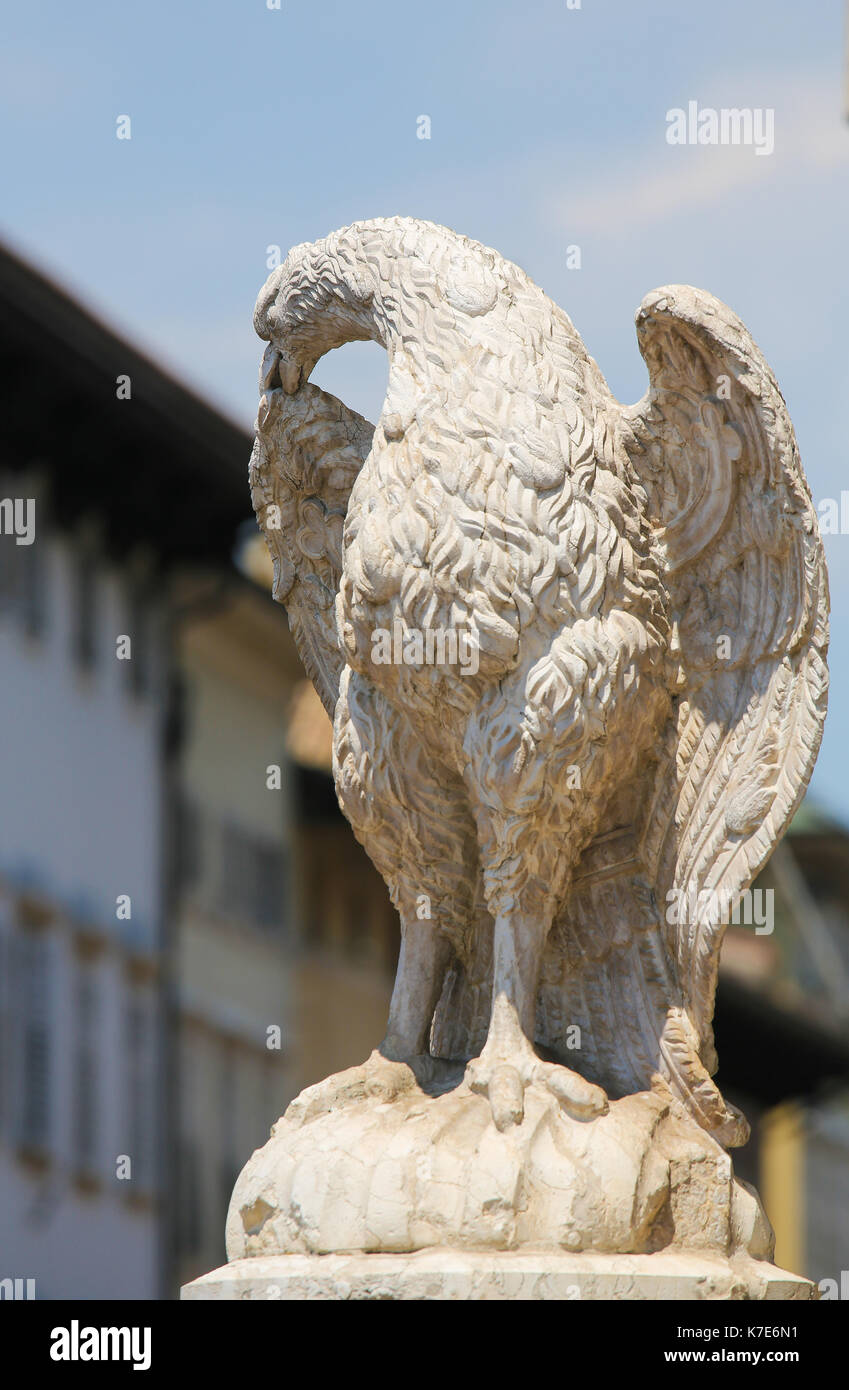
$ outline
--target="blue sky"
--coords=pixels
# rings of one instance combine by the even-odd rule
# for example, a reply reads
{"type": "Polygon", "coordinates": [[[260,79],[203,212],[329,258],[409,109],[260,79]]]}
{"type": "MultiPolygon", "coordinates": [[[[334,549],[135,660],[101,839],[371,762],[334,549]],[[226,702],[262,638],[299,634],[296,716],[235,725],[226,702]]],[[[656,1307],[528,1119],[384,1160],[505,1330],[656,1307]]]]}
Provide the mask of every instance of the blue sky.
{"type": "MultiPolygon", "coordinates": [[[[8,241],[229,414],[249,425],[254,415],[259,345],[250,326],[253,302],[266,273],[266,247],[310,240],[358,218],[404,213],[451,225],[517,261],[568,311],[620,399],[637,400],[646,380],[633,329],[633,312],[648,289],[685,281],[711,290],[742,316],[771,363],[790,407],[815,501],[849,488],[845,438],[849,381],[846,327],[849,304],[849,129],[843,111],[845,34],[844,0],[710,0],[583,0],[578,10],[561,0],[449,0],[306,4],[285,0],[273,11],[262,0],[85,3],[42,2],[6,9],[0,58],[1,227],[8,241]],[[775,109],[775,153],[761,158],[750,148],[669,146],[665,113],[692,100],[702,106],[770,107],[775,109]],[[131,116],[132,140],[116,140],[116,117],[131,116]],[[417,116],[431,118],[431,140],[416,139],[417,116]],[[581,270],[568,270],[566,248],[581,246],[581,270]]],[[[831,711],[813,788],[824,803],[849,821],[849,536],[826,538],[833,599],[831,711]]],[[[386,384],[383,357],[374,345],[351,345],[321,362],[313,378],[374,419],[386,384]]]]}

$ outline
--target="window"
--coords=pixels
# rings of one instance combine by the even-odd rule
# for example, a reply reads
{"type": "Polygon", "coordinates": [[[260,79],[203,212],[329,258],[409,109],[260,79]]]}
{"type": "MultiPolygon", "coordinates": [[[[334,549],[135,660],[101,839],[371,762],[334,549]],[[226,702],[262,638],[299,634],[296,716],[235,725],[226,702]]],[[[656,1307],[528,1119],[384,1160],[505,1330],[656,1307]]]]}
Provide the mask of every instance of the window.
{"type": "Polygon", "coordinates": [[[46,602],[46,539],[37,539],[31,544],[21,548],[18,560],[19,570],[19,582],[18,605],[21,623],[26,634],[31,637],[39,636],[44,629],[46,602]]]}
{"type": "Polygon", "coordinates": [[[261,839],[233,825],[222,825],[221,830],[221,868],[218,897],[221,910],[227,915],[239,917],[264,928],[279,928],[284,925],[286,917],[286,855],[276,844],[261,839]]]}
{"type": "Polygon", "coordinates": [[[50,1138],[50,1062],[51,1050],[50,1021],[51,1015],[49,957],[50,943],[46,933],[27,931],[16,938],[16,1003],[18,1026],[17,1140],[22,1146],[40,1150],[48,1149],[50,1138]]]}
{"type": "Polygon", "coordinates": [[[190,1035],[182,1038],[178,1066],[179,1088],[179,1135],[176,1182],[177,1192],[177,1241],[180,1254],[184,1257],[196,1256],[201,1252],[205,1206],[204,1157],[208,1154],[209,1146],[203,1144],[200,1133],[205,1115],[200,1083],[201,1073],[198,1064],[197,1041],[190,1035]]]}
{"type": "Polygon", "coordinates": [[[218,904],[225,915],[239,917],[244,915],[250,899],[251,859],[249,837],[238,827],[231,825],[222,825],[220,832],[220,872],[218,888],[218,904]]]}
{"type": "Polygon", "coordinates": [[[90,544],[82,544],[75,552],[72,559],[73,572],[72,579],[73,616],[72,621],[74,659],[82,670],[89,671],[93,668],[96,660],[97,621],[98,617],[97,606],[98,593],[96,555],[90,544]]]}
{"type": "Polygon", "coordinates": [[[199,1144],[194,1140],[184,1137],[179,1144],[178,1176],[177,1183],[179,1196],[177,1218],[177,1237],[180,1253],[184,1256],[192,1256],[201,1250],[203,1210],[202,1191],[202,1169],[199,1144]]]}
{"type": "Polygon", "coordinates": [[[40,635],[44,627],[46,604],[46,580],[45,541],[35,541],[29,545],[19,547],[13,536],[0,535],[0,616],[16,615],[25,633],[33,637],[40,635]]]}
{"type": "Polygon", "coordinates": [[[255,918],[260,925],[277,929],[286,921],[286,862],[284,852],[276,847],[259,844],[255,847],[255,918]]]}
{"type": "Polygon", "coordinates": [[[131,658],[125,664],[129,690],[134,697],[140,698],[151,691],[151,657],[153,614],[148,587],[135,580],[129,584],[127,607],[127,633],[131,642],[131,658]]]}
{"type": "Polygon", "coordinates": [[[126,1118],[127,1150],[132,1166],[132,1180],[135,1191],[149,1190],[154,1184],[155,1154],[154,1150],[155,1040],[152,1012],[152,1000],[137,993],[129,999],[126,1007],[124,1033],[126,1068],[126,1118]]]}
{"type": "Polygon", "coordinates": [[[97,1043],[99,997],[89,964],[81,963],[78,968],[75,993],[75,1048],[73,1082],[72,1138],[74,1161],[80,1172],[91,1173],[97,1170],[98,1144],[98,1103],[99,1073],[97,1043]]]}
{"type": "Polygon", "coordinates": [[[211,913],[249,923],[267,930],[280,930],[287,925],[288,857],[283,846],[231,823],[221,822],[208,815],[189,798],[182,797],[179,809],[179,870],[182,889],[199,905],[211,913]]]}
{"type": "Polygon", "coordinates": [[[28,547],[18,547],[14,535],[0,533],[0,617],[6,617],[17,609],[21,566],[20,567],[21,551],[28,547]]]}
{"type": "Polygon", "coordinates": [[[180,796],[177,810],[178,820],[178,864],[179,880],[183,890],[189,892],[200,887],[202,883],[204,862],[203,847],[203,819],[198,809],[186,796],[180,796]]]}
{"type": "Polygon", "coordinates": [[[48,544],[47,533],[42,530],[41,489],[34,472],[21,475],[7,475],[0,477],[0,617],[15,614],[27,636],[37,636],[43,628],[46,600],[46,560],[48,544]]]}

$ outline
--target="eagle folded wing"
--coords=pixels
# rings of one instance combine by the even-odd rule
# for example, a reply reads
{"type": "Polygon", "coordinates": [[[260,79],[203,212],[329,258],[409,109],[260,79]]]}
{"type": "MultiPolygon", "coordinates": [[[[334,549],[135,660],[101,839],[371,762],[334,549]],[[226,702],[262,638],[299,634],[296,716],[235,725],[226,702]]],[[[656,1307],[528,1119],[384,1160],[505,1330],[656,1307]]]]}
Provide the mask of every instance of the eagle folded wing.
{"type": "Polygon", "coordinates": [[[375,426],[334,397],[309,383],[292,395],[274,392],[269,409],[280,412],[273,435],[277,456],[272,461],[258,435],[249,464],[252,500],[274,564],[274,597],[287,606],[290,626],[299,654],[328,714],[333,718],[343,664],[336,632],[335,600],[342,572],[344,523],[352,486],[371,448],[375,426]]]}

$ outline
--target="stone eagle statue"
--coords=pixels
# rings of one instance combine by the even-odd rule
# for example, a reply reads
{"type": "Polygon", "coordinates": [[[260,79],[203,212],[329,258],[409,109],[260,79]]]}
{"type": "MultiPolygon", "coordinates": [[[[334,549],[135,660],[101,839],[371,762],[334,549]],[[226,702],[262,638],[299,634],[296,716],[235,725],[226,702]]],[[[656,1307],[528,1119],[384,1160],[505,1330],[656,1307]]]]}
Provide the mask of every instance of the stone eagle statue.
{"type": "MultiPolygon", "coordinates": [[[[649,1090],[672,1096],[724,1147],[745,1142],[747,1123],[718,1091],[711,1025],[720,948],[729,912],[765,863],[801,801],[817,753],[825,714],[828,589],[821,542],[791,423],[773,374],[741,321],[710,293],[675,285],[648,294],[635,319],[650,388],[635,407],[617,402],[568,317],[515,265],[469,238],[416,219],[393,218],[360,222],[292,252],[263,286],[254,325],[266,343],[251,479],[253,502],[273,558],[275,598],[286,604],[296,644],[334,726],[334,778],[341,807],[387,884],[401,921],[401,951],[385,1043],[358,1072],[358,1096],[383,1069],[405,1062],[421,1077],[442,1058],[465,1063],[470,1090],[487,1095],[498,1130],[521,1124],[529,1085],[543,1086],[574,1119],[604,1114],[610,1100],[649,1090]],[[352,340],[376,340],[389,354],[388,390],[376,427],[307,380],[322,354],[352,340]],[[466,643],[428,642],[432,634],[465,634],[466,643]],[[377,658],[376,634],[392,639],[377,658]]],[[[344,1104],[339,1078],[331,1078],[312,1105],[344,1104]]]]}

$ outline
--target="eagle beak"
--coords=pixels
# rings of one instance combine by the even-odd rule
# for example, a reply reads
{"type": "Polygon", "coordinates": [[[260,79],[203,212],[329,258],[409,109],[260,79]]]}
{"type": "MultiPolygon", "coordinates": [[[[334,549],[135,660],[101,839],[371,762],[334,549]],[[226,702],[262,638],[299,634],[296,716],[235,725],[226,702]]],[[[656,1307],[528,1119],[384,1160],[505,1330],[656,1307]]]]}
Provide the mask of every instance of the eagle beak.
{"type": "Polygon", "coordinates": [[[299,389],[302,379],[302,369],[300,364],[288,354],[281,353],[279,360],[279,375],[280,383],[285,394],[292,395],[299,389]]]}
{"type": "Polygon", "coordinates": [[[300,363],[288,353],[269,343],[264,352],[260,373],[260,392],[269,392],[279,387],[288,395],[292,395],[299,389],[302,379],[302,368],[300,363]]]}

